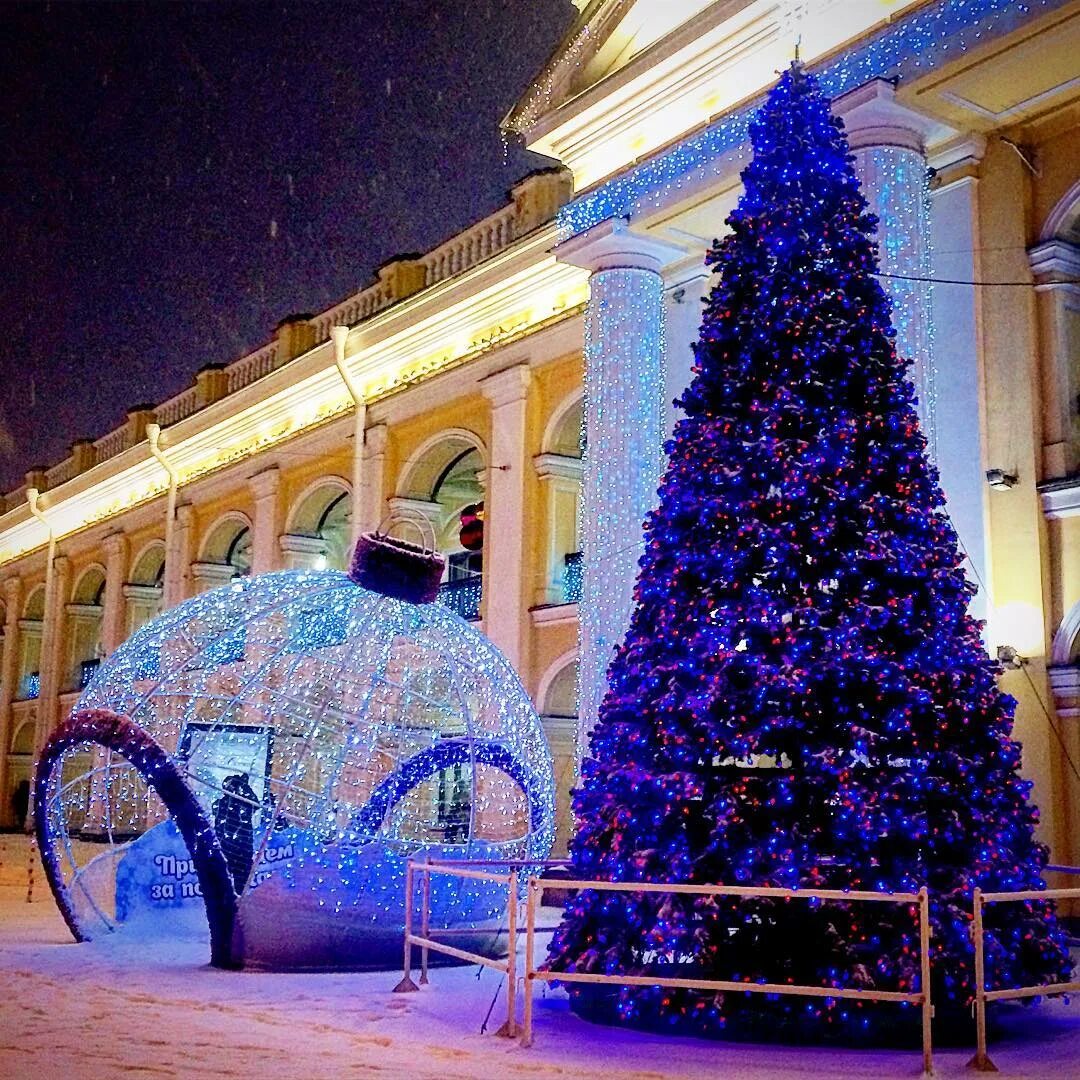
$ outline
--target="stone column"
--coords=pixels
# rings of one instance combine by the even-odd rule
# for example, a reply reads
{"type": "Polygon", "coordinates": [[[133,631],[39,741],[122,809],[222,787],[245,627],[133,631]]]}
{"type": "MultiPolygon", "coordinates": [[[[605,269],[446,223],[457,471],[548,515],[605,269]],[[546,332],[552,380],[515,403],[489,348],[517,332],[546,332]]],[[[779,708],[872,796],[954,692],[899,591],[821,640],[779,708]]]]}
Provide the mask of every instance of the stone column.
{"type": "Polygon", "coordinates": [[[500,649],[518,672],[522,672],[526,610],[524,582],[525,494],[527,396],[533,373],[525,362],[484,378],[480,386],[491,407],[491,430],[490,455],[485,497],[483,585],[482,603],[485,633],[500,649]]]}
{"type": "Polygon", "coordinates": [[[192,547],[193,541],[194,509],[190,504],[177,506],[171,536],[171,550],[167,550],[163,586],[163,609],[168,610],[181,602],[189,596],[190,568],[193,556],[192,547]]]}
{"type": "Polygon", "coordinates": [[[126,606],[124,590],[129,554],[129,541],[124,533],[114,533],[106,538],[103,545],[106,555],[106,578],[103,602],[101,641],[103,652],[107,657],[122,643],[126,635],[126,606]]]}
{"type": "MultiPolygon", "coordinates": [[[[936,372],[936,458],[947,500],[947,509],[968,560],[966,572],[979,591],[970,608],[979,619],[987,618],[989,569],[987,524],[989,490],[985,477],[987,461],[980,324],[980,291],[968,285],[935,284],[933,288],[933,314],[936,322],[948,330],[932,342],[936,372]]],[[[935,171],[931,202],[933,276],[944,281],[971,282],[984,277],[978,252],[981,247],[978,207],[979,168],[986,142],[980,135],[948,143],[930,158],[935,171]]]]}
{"type": "Polygon", "coordinates": [[[875,79],[835,99],[834,108],[844,121],[859,178],[872,212],[878,217],[879,258],[882,275],[881,283],[894,304],[892,317],[899,354],[914,360],[910,373],[919,399],[919,414],[932,458],[936,458],[938,422],[936,414],[936,379],[931,326],[931,237],[928,165],[925,154],[925,140],[933,124],[925,117],[895,102],[895,85],[883,79],[875,79]]]}
{"type": "Polygon", "coordinates": [[[585,317],[585,386],[584,405],[586,444],[583,460],[582,524],[584,565],[580,623],[579,753],[585,752],[585,738],[595,722],[606,687],[606,670],[628,627],[646,514],[653,508],[663,461],[662,445],[666,419],[664,317],[662,266],[684,254],[680,249],[631,232],[623,219],[611,219],[558,246],[554,251],[559,261],[591,270],[590,295],[585,317]]]}
{"type": "Polygon", "coordinates": [[[71,588],[71,565],[68,556],[58,555],[54,557],[50,591],[47,596],[42,634],[42,654],[40,674],[40,688],[35,756],[40,753],[48,736],[59,723],[59,698],[62,688],[64,661],[65,618],[67,598],[71,588]]]}
{"type": "Polygon", "coordinates": [[[9,756],[12,733],[12,704],[18,672],[19,642],[19,621],[22,599],[22,581],[17,577],[10,577],[4,583],[5,616],[3,648],[0,658],[0,825],[18,824],[10,820],[9,791],[9,756]]]}
{"type": "Polygon", "coordinates": [[[252,533],[252,556],[251,573],[256,575],[278,569],[278,540],[282,529],[280,501],[280,472],[276,466],[271,466],[249,479],[249,486],[254,499],[254,511],[252,533]]]}
{"type": "Polygon", "coordinates": [[[387,509],[385,499],[385,462],[387,435],[386,424],[379,424],[368,428],[364,434],[363,457],[361,476],[360,495],[356,502],[359,509],[359,520],[354,526],[354,535],[377,528],[386,515],[387,509]]]}

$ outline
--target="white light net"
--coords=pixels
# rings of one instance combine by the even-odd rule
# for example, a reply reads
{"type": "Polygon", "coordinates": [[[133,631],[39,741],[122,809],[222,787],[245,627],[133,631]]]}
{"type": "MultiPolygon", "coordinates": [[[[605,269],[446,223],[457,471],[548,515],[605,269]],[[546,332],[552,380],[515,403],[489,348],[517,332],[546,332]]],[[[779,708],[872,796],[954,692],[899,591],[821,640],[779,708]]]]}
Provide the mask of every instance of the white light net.
{"type": "MultiPolygon", "coordinates": [[[[187,601],[144,626],[103,665],[75,710],[105,709],[130,719],[160,746],[200,805],[227,863],[239,911],[234,946],[240,963],[318,967],[375,962],[384,947],[400,948],[407,857],[543,861],[553,842],[554,789],[551,758],[539,719],[510,664],[480,632],[439,604],[419,605],[370,592],[337,571],[293,571],[245,578],[187,601]]],[[[83,937],[105,928],[148,926],[176,933],[202,914],[199,881],[177,827],[138,771],[119,754],[88,742],[67,749],[49,781],[45,808],[66,898],[83,937]]],[[[433,926],[482,926],[506,906],[484,882],[434,877],[430,908],[433,926]]]]}

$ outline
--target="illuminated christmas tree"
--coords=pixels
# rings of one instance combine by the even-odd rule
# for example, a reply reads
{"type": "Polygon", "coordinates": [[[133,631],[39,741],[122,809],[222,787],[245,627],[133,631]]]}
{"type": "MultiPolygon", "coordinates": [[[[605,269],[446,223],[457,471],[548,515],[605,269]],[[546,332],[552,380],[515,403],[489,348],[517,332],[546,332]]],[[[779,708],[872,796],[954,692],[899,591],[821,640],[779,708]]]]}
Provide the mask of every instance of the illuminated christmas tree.
{"type": "MultiPolygon", "coordinates": [[[[972,593],[919,424],[906,361],[897,357],[888,301],[876,277],[875,223],[859,190],[843,129],[813,79],[796,64],[784,74],[751,127],[754,159],[743,174],[745,193],[708,258],[719,278],[705,308],[692,384],[683,396],[657,508],[649,519],[631,626],[616,656],[575,804],[579,830],[572,846],[575,876],[593,879],[931,892],[935,1002],[962,1008],[973,995],[971,890],[1039,888],[1047,853],[1032,834],[1037,817],[1010,733],[1014,700],[1002,694],[968,606],[972,593]]],[[[571,900],[551,946],[551,968],[909,991],[919,989],[918,928],[910,906],[586,892],[571,900]]],[[[758,1022],[822,1031],[873,1028],[873,1005],[859,1001],[632,987],[609,993],[568,983],[575,1008],[610,1020],[708,1033],[758,1022]]],[[[988,907],[988,976],[995,985],[1043,984],[1066,979],[1071,964],[1051,906],[1031,902],[988,907]]]]}

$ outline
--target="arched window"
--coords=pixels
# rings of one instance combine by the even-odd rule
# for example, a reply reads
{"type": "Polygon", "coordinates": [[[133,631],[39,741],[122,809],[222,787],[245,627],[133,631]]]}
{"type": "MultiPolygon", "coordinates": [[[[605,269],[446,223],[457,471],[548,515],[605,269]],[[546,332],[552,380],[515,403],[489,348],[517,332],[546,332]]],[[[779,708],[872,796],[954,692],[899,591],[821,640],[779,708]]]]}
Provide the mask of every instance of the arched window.
{"type": "Polygon", "coordinates": [[[483,445],[470,431],[454,430],[443,433],[424,444],[410,459],[404,470],[398,496],[391,500],[392,532],[406,539],[416,540],[418,531],[434,537],[436,545],[447,557],[446,577],[440,600],[464,618],[478,619],[482,594],[484,497],[482,478],[485,467],[483,445]]]}
{"type": "Polygon", "coordinates": [[[130,576],[123,589],[126,611],[126,635],[129,636],[157,615],[161,611],[166,555],[164,542],[155,540],[148,544],[138,552],[133,560],[130,576]]]}
{"type": "Polygon", "coordinates": [[[22,615],[19,624],[19,659],[18,682],[15,691],[16,700],[36,699],[40,691],[40,673],[42,634],[45,606],[45,584],[39,584],[29,592],[24,603],[22,615]]]}
{"type": "Polygon", "coordinates": [[[580,391],[576,391],[554,411],[545,432],[541,452],[534,461],[544,494],[543,519],[545,523],[545,577],[536,602],[543,605],[575,603],[580,600],[582,567],[580,506],[582,467],[581,461],[584,436],[583,423],[583,399],[580,391]]]}
{"type": "Polygon", "coordinates": [[[88,568],[77,578],[66,612],[68,617],[67,634],[67,664],[62,686],[65,691],[80,689],[87,685],[100,663],[102,656],[101,642],[105,572],[102,567],[96,565],[88,568]]]}
{"type": "Polygon", "coordinates": [[[230,513],[217,521],[208,531],[201,550],[199,561],[192,565],[192,577],[199,593],[226,583],[235,578],[247,575],[251,568],[251,522],[242,514],[230,513]]]}
{"type": "Polygon", "coordinates": [[[317,483],[301,496],[289,519],[287,531],[281,539],[281,547],[287,568],[347,569],[350,556],[351,510],[351,491],[342,479],[334,478],[317,483]]]}

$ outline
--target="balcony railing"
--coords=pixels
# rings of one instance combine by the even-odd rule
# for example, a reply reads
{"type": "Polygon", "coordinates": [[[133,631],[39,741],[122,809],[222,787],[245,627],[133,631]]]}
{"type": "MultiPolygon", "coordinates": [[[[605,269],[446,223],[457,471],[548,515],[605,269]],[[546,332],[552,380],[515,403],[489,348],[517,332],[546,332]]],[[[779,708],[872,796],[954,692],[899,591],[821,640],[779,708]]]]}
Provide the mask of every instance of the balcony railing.
{"type": "Polygon", "coordinates": [[[480,603],[482,592],[482,579],[479,575],[443,583],[440,587],[438,602],[467,621],[477,621],[480,617],[480,603]]]}
{"type": "Polygon", "coordinates": [[[18,700],[30,700],[38,698],[40,693],[40,672],[31,672],[24,676],[20,682],[18,696],[18,700]]]}
{"type": "Polygon", "coordinates": [[[582,594],[583,565],[583,553],[579,551],[564,555],[563,582],[563,602],[567,604],[580,602],[582,594]]]}
{"type": "Polygon", "coordinates": [[[96,658],[80,662],[79,683],[79,689],[85,689],[89,684],[101,665],[101,660],[96,658]]]}

